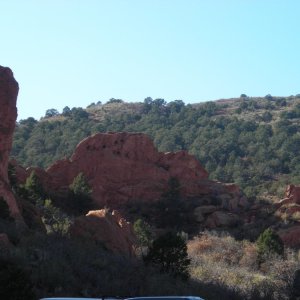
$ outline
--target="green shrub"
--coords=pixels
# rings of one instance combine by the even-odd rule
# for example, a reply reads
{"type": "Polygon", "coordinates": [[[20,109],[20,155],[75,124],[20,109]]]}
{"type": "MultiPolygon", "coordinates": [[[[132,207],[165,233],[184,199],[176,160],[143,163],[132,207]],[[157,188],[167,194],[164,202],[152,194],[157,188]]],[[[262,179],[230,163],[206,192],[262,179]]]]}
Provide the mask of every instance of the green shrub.
{"type": "Polygon", "coordinates": [[[57,234],[62,236],[67,235],[68,235],[70,226],[72,222],[71,219],[58,208],[53,205],[51,200],[47,198],[44,202],[44,204],[41,208],[43,213],[42,220],[45,226],[46,230],[48,234],[57,234]]]}
{"type": "Polygon", "coordinates": [[[150,225],[142,220],[143,219],[137,219],[134,224],[133,227],[135,235],[136,234],[138,241],[139,245],[142,247],[147,247],[151,245],[153,235],[152,232],[150,225]]]}
{"type": "Polygon", "coordinates": [[[170,232],[164,235],[163,235],[156,239],[150,247],[147,255],[144,259],[146,263],[151,263],[155,265],[159,268],[162,273],[170,273],[175,277],[179,277],[186,280],[189,276],[188,268],[190,263],[190,259],[188,257],[186,244],[182,237],[174,233],[170,232]]]}
{"type": "Polygon", "coordinates": [[[93,208],[93,204],[91,196],[92,192],[92,190],[87,181],[83,173],[81,171],[73,180],[72,184],[69,186],[70,190],[70,195],[69,195],[71,208],[75,214],[83,214],[87,212],[89,210],[93,208]]]}
{"type": "Polygon", "coordinates": [[[283,255],[284,251],[284,246],[282,241],[278,235],[278,234],[273,231],[273,230],[269,228],[264,231],[258,238],[256,242],[258,250],[258,257],[260,261],[262,261],[268,258],[271,254],[283,255]]]}
{"type": "Polygon", "coordinates": [[[32,171],[29,177],[27,178],[25,183],[23,187],[22,188],[22,196],[29,200],[34,204],[35,204],[41,200],[45,197],[45,193],[42,185],[35,171],[32,171]]]}

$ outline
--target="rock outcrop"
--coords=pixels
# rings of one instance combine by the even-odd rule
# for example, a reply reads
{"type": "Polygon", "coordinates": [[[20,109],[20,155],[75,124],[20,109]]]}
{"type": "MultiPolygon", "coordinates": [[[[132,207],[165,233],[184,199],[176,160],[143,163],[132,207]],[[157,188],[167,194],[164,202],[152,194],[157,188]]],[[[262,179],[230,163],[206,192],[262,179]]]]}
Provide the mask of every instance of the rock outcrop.
{"type": "Polygon", "coordinates": [[[239,218],[236,214],[223,211],[215,211],[215,212],[208,216],[207,221],[206,219],[205,226],[208,228],[213,229],[219,227],[233,227],[237,225],[241,220],[239,218]]]}
{"type": "Polygon", "coordinates": [[[300,247],[300,223],[299,225],[300,219],[300,187],[290,184],[292,185],[288,185],[285,191],[285,197],[275,204],[276,211],[275,216],[279,217],[284,223],[283,228],[279,229],[278,233],[280,237],[286,246],[291,247],[300,247]]]}
{"type": "Polygon", "coordinates": [[[300,187],[296,186],[292,184],[291,184],[287,186],[285,193],[285,198],[279,201],[280,202],[276,205],[281,206],[287,204],[300,204],[300,187]]]}
{"type": "MultiPolygon", "coordinates": [[[[41,180],[45,189],[62,195],[67,191],[68,187],[79,173],[83,172],[93,190],[93,199],[99,208],[108,207],[115,209],[119,209],[129,202],[134,201],[152,203],[160,199],[162,194],[168,191],[170,179],[175,177],[179,181],[181,199],[198,199],[199,205],[210,205],[213,198],[217,200],[218,207],[236,211],[245,207],[247,202],[236,185],[225,185],[208,179],[208,174],[193,155],[189,155],[185,150],[174,153],[162,153],[158,152],[149,137],[144,134],[123,132],[121,133],[99,133],[83,140],[76,148],[71,158],[58,161],[51,166],[46,171],[39,169],[34,169],[41,180]]],[[[18,178],[23,182],[33,169],[26,170],[17,168],[18,178]]]]}
{"type": "Polygon", "coordinates": [[[0,198],[3,198],[7,203],[9,207],[11,216],[16,219],[19,223],[23,223],[23,221],[18,205],[9,185],[8,174],[8,164],[10,151],[11,151],[13,135],[17,114],[16,102],[19,88],[18,89],[18,84],[14,78],[12,72],[9,68],[1,67],[0,65],[0,198]]]}
{"type": "Polygon", "coordinates": [[[204,220],[205,222],[206,217],[211,214],[217,210],[217,207],[213,205],[202,205],[204,206],[200,206],[195,209],[194,210],[194,215],[196,219],[197,222],[202,223],[204,220]]]}
{"type": "Polygon", "coordinates": [[[70,230],[73,237],[78,237],[91,240],[102,245],[115,254],[122,254],[132,258],[135,254],[134,250],[136,243],[136,238],[131,224],[124,219],[117,211],[110,211],[106,209],[91,211],[84,216],[78,217],[75,221],[70,230]]]}
{"type": "Polygon", "coordinates": [[[286,187],[285,193],[285,197],[275,204],[276,209],[277,207],[276,215],[287,220],[291,218],[295,220],[296,221],[300,221],[300,187],[292,184],[291,184],[286,187]]]}
{"type": "Polygon", "coordinates": [[[279,202],[275,203],[275,206],[277,210],[275,214],[277,216],[287,221],[288,220],[292,220],[298,222],[300,221],[300,187],[293,185],[288,185],[285,191],[285,198],[281,199],[279,202]]]}
{"type": "Polygon", "coordinates": [[[165,154],[159,153],[155,148],[152,142],[146,135],[137,133],[99,133],[82,141],[77,147],[73,155],[70,160],[59,161],[50,167],[47,171],[53,181],[51,183],[52,189],[61,190],[69,185],[79,172],[83,172],[88,180],[93,189],[93,197],[100,206],[106,206],[117,208],[121,205],[131,200],[148,201],[154,201],[160,198],[161,194],[168,189],[168,180],[172,177],[179,177],[183,194],[192,196],[199,191],[199,186],[195,186],[195,181],[207,179],[207,174],[194,157],[190,156],[184,151],[175,154],[171,153],[165,154]]]}

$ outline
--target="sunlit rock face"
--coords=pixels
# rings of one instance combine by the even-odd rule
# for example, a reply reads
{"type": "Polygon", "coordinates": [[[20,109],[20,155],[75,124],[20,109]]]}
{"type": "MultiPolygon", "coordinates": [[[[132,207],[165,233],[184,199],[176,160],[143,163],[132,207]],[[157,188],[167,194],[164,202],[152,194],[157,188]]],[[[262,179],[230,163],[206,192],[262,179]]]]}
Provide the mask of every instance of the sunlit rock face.
{"type": "Polygon", "coordinates": [[[3,198],[7,203],[9,207],[10,211],[12,217],[21,222],[23,222],[22,217],[14,196],[9,185],[8,180],[8,164],[9,156],[12,146],[12,142],[15,125],[17,114],[16,102],[19,89],[17,81],[14,78],[12,71],[8,68],[0,66],[0,198],[3,198]]]}
{"type": "MultiPolygon", "coordinates": [[[[75,151],[70,160],[58,161],[46,171],[52,180],[51,184],[54,189],[69,185],[73,179],[80,172],[84,173],[93,189],[93,197],[99,205],[106,205],[110,207],[116,207],[131,200],[148,201],[154,201],[160,198],[162,193],[168,189],[168,182],[170,178],[175,177],[180,181],[183,196],[192,196],[198,193],[201,189],[201,182],[207,179],[207,173],[195,158],[184,151],[173,153],[162,153],[158,152],[150,138],[144,134],[123,132],[121,133],[100,133],[85,139],[76,147],[75,151]]],[[[202,190],[207,189],[203,185],[202,190]]]]}
{"type": "Polygon", "coordinates": [[[292,184],[291,184],[287,186],[285,192],[285,198],[281,200],[277,203],[277,206],[280,206],[288,204],[300,204],[300,187],[292,184]]]}
{"type": "Polygon", "coordinates": [[[197,206],[210,205],[213,198],[219,200],[216,209],[225,209],[231,211],[243,210],[248,205],[248,201],[242,194],[237,186],[233,184],[224,184],[208,179],[208,174],[196,158],[185,151],[163,153],[158,151],[149,137],[143,133],[114,132],[96,134],[85,139],[79,143],[70,159],[59,160],[46,170],[38,168],[30,168],[26,170],[18,167],[16,171],[19,182],[24,182],[31,171],[35,171],[46,190],[57,195],[63,195],[68,189],[73,180],[80,172],[84,174],[93,191],[93,199],[97,207],[101,208],[106,207],[122,210],[127,203],[134,201],[152,203],[160,199],[169,189],[169,181],[175,177],[178,181],[181,199],[198,199],[197,206]]]}
{"type": "Polygon", "coordinates": [[[117,254],[122,254],[131,257],[135,257],[136,236],[135,236],[132,225],[128,222],[115,210],[111,212],[105,208],[101,210],[91,211],[84,216],[81,216],[75,219],[75,221],[70,230],[72,236],[74,237],[91,240],[102,244],[107,249],[117,254]]]}

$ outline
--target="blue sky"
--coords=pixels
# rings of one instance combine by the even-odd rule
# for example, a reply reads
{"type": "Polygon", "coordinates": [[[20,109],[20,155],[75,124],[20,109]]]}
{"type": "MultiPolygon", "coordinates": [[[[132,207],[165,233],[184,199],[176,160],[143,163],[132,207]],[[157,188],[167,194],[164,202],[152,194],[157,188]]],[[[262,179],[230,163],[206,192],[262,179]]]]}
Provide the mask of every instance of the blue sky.
{"type": "Polygon", "coordinates": [[[267,94],[286,96],[300,93],[300,28],[299,23],[300,1],[296,0],[113,0],[23,0],[0,0],[0,35],[1,39],[0,56],[0,65],[11,67],[20,86],[18,102],[19,120],[32,116],[38,119],[45,114],[46,109],[55,108],[61,111],[64,106],[75,107],[85,107],[93,102],[100,101],[105,102],[111,98],[119,98],[129,101],[143,101],[145,97],[162,98],[168,101],[181,99],[188,103],[234,97],[244,93],[250,96],[263,96],[267,94]]]}

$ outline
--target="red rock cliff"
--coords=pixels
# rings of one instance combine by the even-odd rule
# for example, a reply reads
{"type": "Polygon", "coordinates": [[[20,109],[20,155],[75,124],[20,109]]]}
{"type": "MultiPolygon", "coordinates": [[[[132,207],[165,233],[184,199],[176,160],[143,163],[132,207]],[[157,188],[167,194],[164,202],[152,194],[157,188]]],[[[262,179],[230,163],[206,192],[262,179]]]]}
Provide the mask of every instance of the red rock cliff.
{"type": "Polygon", "coordinates": [[[75,176],[80,172],[84,173],[93,189],[93,197],[100,206],[106,205],[114,208],[130,200],[150,201],[154,201],[160,198],[162,192],[166,191],[168,187],[168,181],[170,177],[178,177],[183,187],[187,184],[189,187],[184,193],[187,195],[196,192],[195,188],[190,184],[194,182],[207,179],[207,173],[200,165],[195,158],[184,152],[164,154],[157,151],[152,142],[146,135],[138,133],[99,133],[84,140],[77,146],[73,155],[70,160],[58,161],[47,170],[47,174],[50,175],[52,189],[58,190],[69,185],[75,176]]]}
{"type": "Polygon", "coordinates": [[[71,228],[71,235],[74,237],[79,237],[88,239],[97,242],[101,242],[108,249],[115,253],[121,253],[126,255],[130,257],[135,257],[135,252],[136,238],[133,229],[132,225],[128,222],[116,211],[109,212],[108,210],[104,209],[100,210],[87,212],[86,216],[81,216],[77,218],[71,228]]]}
{"type": "MultiPolygon", "coordinates": [[[[236,210],[246,205],[245,200],[236,186],[223,184],[208,180],[208,174],[193,155],[189,155],[185,150],[174,153],[162,153],[158,152],[150,138],[143,133],[100,133],[85,139],[77,146],[74,153],[70,159],[61,160],[56,162],[45,171],[39,169],[35,169],[43,184],[46,189],[63,194],[74,179],[80,172],[84,173],[93,190],[93,198],[100,208],[106,206],[117,210],[130,201],[141,201],[152,202],[160,199],[162,194],[168,190],[168,183],[170,178],[175,177],[179,180],[181,198],[201,198],[217,197],[221,202],[220,206],[230,210],[236,210]]],[[[18,177],[25,179],[24,172],[28,175],[32,169],[19,173],[18,177]]]]}
{"type": "Polygon", "coordinates": [[[300,204],[300,187],[292,184],[291,184],[287,186],[285,193],[285,198],[281,200],[278,202],[278,206],[279,206],[287,204],[300,204]]]}
{"type": "Polygon", "coordinates": [[[11,151],[13,134],[15,128],[15,124],[17,116],[16,102],[19,88],[17,83],[13,76],[12,72],[9,68],[1,67],[0,65],[0,196],[7,202],[12,216],[17,220],[22,222],[22,217],[13,194],[8,183],[8,163],[10,151],[11,151]]]}

